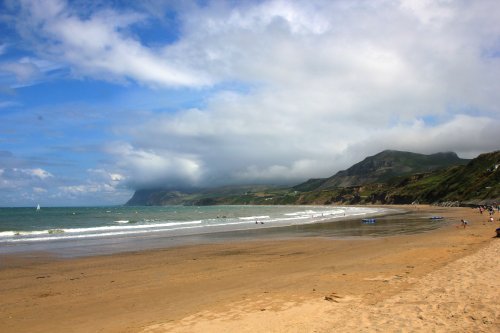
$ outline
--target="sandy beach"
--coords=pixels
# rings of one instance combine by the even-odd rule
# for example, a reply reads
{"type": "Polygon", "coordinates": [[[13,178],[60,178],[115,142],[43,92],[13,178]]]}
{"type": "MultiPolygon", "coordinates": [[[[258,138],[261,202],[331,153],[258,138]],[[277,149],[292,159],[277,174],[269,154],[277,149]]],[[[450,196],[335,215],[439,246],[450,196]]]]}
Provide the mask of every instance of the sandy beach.
{"type": "Polygon", "coordinates": [[[268,240],[191,246],[65,260],[38,253],[27,256],[2,256],[0,264],[0,332],[294,332],[500,332],[500,292],[496,282],[500,274],[500,239],[494,238],[500,215],[495,213],[495,223],[487,222],[488,216],[470,208],[446,208],[430,206],[412,206],[405,209],[418,210],[423,214],[444,216],[451,223],[437,230],[419,234],[367,239],[350,238],[341,240],[320,237],[273,241],[268,240]],[[462,217],[471,223],[465,229],[459,226],[462,217]]]}

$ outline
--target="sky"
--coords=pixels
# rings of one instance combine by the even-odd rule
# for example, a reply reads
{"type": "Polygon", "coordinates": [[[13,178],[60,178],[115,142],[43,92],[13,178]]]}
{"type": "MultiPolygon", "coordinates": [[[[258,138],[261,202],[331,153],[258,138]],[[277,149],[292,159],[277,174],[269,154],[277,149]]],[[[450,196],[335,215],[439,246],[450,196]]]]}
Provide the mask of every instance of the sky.
{"type": "Polygon", "coordinates": [[[0,206],[57,206],[112,205],[125,203],[137,189],[203,187],[237,184],[297,184],[310,178],[327,177],[381,151],[391,149],[427,154],[452,151],[465,158],[500,149],[500,0],[436,0],[180,1],[156,0],[128,1],[3,0],[0,4],[0,206]]]}

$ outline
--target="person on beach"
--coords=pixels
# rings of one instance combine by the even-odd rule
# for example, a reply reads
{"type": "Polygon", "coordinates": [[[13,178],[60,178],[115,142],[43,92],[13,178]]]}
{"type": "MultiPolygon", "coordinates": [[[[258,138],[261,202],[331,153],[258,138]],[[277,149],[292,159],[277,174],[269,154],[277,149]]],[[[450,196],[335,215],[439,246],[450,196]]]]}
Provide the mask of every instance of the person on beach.
{"type": "Polygon", "coordinates": [[[468,221],[463,219],[461,221],[461,226],[465,229],[468,224],[468,221]]]}

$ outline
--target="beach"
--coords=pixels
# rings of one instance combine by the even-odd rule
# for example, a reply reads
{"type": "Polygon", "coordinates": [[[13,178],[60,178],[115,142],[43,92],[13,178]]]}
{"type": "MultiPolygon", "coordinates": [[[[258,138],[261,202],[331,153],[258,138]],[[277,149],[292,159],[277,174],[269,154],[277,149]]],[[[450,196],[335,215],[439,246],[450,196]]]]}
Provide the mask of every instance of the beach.
{"type": "Polygon", "coordinates": [[[0,332],[413,332],[500,332],[500,293],[496,283],[500,273],[500,239],[494,238],[500,215],[496,213],[494,223],[487,222],[488,216],[470,208],[448,208],[432,206],[400,206],[430,216],[444,216],[443,228],[423,233],[376,238],[356,237],[337,238],[321,237],[307,237],[273,240],[260,240],[193,245],[80,258],[65,259],[42,253],[2,256],[0,268],[0,332]],[[462,218],[470,222],[466,229],[459,225],[462,218]]]}

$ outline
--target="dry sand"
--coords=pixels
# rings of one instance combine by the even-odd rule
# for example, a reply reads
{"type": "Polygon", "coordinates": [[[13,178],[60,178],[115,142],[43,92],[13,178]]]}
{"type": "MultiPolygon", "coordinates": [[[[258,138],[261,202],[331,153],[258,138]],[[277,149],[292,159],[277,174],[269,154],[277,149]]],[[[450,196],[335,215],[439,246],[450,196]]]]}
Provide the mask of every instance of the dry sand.
{"type": "Polygon", "coordinates": [[[59,260],[38,254],[33,257],[0,257],[0,332],[295,332],[500,332],[500,314],[498,280],[500,276],[500,239],[493,238],[499,223],[487,223],[487,216],[467,208],[417,207],[428,215],[442,215],[455,224],[423,234],[360,240],[338,240],[315,238],[280,241],[258,241],[229,244],[204,245],[68,260],[59,260]],[[456,227],[462,217],[472,222],[466,229],[456,227]]]}

